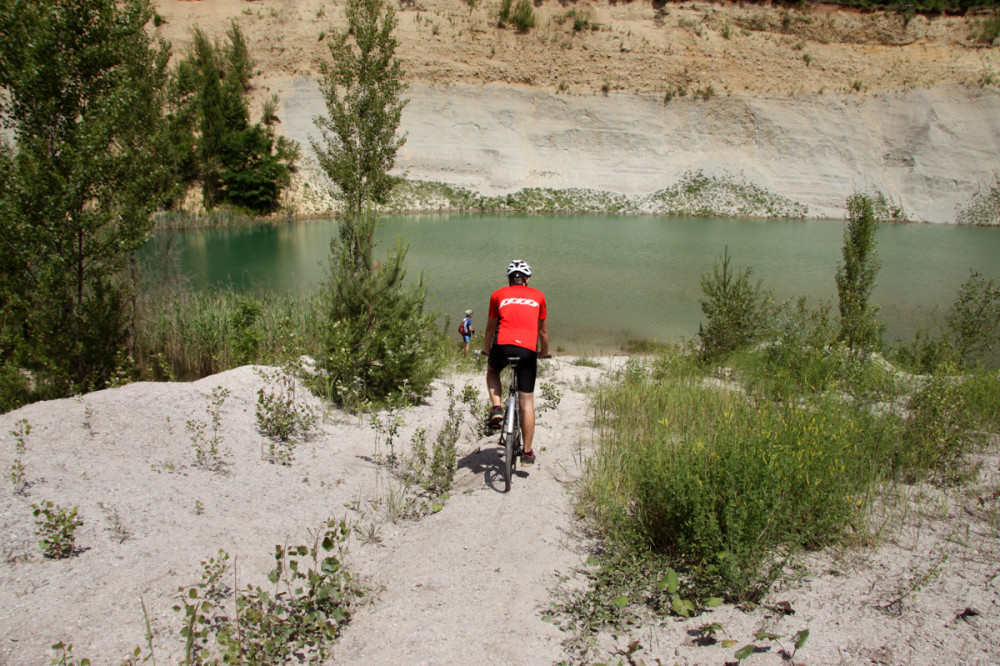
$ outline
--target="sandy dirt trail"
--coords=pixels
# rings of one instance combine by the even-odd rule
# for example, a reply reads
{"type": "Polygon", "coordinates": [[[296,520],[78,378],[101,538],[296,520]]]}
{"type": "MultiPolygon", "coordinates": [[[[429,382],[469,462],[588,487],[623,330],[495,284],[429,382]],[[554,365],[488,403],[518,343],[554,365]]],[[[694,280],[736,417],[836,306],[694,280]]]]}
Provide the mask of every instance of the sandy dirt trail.
{"type": "MultiPolygon", "coordinates": [[[[576,366],[566,359],[550,362],[544,378],[563,394],[558,408],[540,416],[536,439],[539,461],[529,472],[519,472],[510,494],[499,492],[497,437],[482,437],[467,408],[458,443],[459,466],[454,489],[441,510],[417,520],[390,520],[389,501],[403,483],[374,461],[380,441],[371,419],[328,410],[313,436],[297,447],[290,467],[266,461],[268,445],[256,427],[257,390],[273,386],[263,377],[275,369],[243,367],[192,383],[138,383],[68,399],[37,403],[0,417],[3,468],[20,458],[29,486],[23,494],[14,493],[9,483],[0,497],[0,539],[6,556],[0,563],[0,665],[49,663],[51,644],[72,642],[75,656],[97,663],[119,663],[138,645],[146,651],[142,604],[151,616],[157,661],[176,663],[182,654],[181,619],[173,609],[180,589],[201,581],[202,563],[222,550],[229,554],[234,584],[266,586],[275,545],[305,545],[328,518],[343,519],[356,526],[347,553],[348,564],[372,591],[335,650],[338,663],[455,663],[471,658],[488,663],[549,663],[560,659],[560,633],[539,616],[560,576],[585,559],[575,539],[569,487],[579,477],[591,443],[587,398],[580,390],[584,381],[597,381],[603,370],[576,366]],[[76,531],[78,554],[66,560],[43,559],[37,543],[32,506],[46,501],[78,509],[85,524],[76,531]],[[212,436],[209,408],[216,390],[229,391],[218,413],[224,473],[197,467],[188,421],[200,421],[212,436]],[[13,433],[24,419],[32,428],[19,455],[13,433]],[[365,527],[378,537],[361,539],[365,527]]],[[[446,420],[449,387],[473,386],[486,404],[483,374],[470,372],[438,379],[426,403],[403,412],[396,450],[406,456],[413,433],[423,427],[432,443],[446,420]]],[[[321,411],[325,407],[307,392],[299,399],[321,411]]]]}

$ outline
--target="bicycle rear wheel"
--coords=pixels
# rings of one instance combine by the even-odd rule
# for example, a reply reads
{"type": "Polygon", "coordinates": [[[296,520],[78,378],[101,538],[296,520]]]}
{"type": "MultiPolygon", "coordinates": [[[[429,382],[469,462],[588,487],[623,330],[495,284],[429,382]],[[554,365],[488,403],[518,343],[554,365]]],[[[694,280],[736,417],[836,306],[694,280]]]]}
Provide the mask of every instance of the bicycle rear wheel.
{"type": "Polygon", "coordinates": [[[503,492],[510,492],[510,482],[514,475],[514,470],[517,466],[517,458],[521,453],[521,431],[520,414],[516,407],[513,412],[514,426],[509,434],[507,432],[506,422],[504,425],[503,443],[503,492]]]}
{"type": "Polygon", "coordinates": [[[504,470],[503,474],[504,484],[504,493],[509,492],[511,485],[511,480],[514,467],[513,464],[513,446],[514,434],[508,435],[504,434],[504,470]]]}

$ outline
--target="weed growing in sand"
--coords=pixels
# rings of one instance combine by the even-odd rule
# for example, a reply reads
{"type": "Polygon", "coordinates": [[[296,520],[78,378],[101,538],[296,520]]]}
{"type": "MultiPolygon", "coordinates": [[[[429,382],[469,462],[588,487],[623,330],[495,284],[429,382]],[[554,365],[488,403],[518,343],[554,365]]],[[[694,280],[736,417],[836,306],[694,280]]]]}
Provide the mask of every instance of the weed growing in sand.
{"type": "Polygon", "coordinates": [[[36,534],[40,539],[39,543],[46,558],[54,559],[63,559],[72,556],[75,551],[75,530],[83,524],[83,520],[77,517],[78,506],[68,510],[58,506],[49,501],[39,504],[32,504],[33,514],[36,520],[36,534]]]}
{"type": "Polygon", "coordinates": [[[181,600],[174,610],[185,614],[185,626],[181,633],[187,641],[184,664],[205,663],[211,656],[210,638],[214,633],[223,664],[283,663],[298,659],[315,663],[329,657],[331,643],[350,619],[352,605],[363,593],[343,563],[349,529],[344,521],[329,520],[323,529],[312,532],[313,544],[293,547],[275,546],[275,567],[267,577],[274,587],[270,592],[252,585],[235,595],[235,616],[224,613],[222,606],[233,592],[221,581],[228,568],[228,554],[221,550],[219,556],[203,563],[203,581],[187,589],[181,588],[181,600]]]}
{"type": "Polygon", "coordinates": [[[10,431],[10,435],[14,437],[15,443],[15,456],[10,468],[10,478],[13,488],[15,494],[21,495],[25,494],[30,484],[25,480],[26,476],[26,471],[23,461],[27,446],[27,438],[30,434],[31,430],[31,426],[26,419],[23,418],[16,422],[16,428],[10,431]]]}
{"type": "Polygon", "coordinates": [[[353,530],[358,539],[365,545],[374,545],[382,542],[381,533],[381,525],[374,521],[363,524],[354,524],[353,530]]]}
{"type": "Polygon", "coordinates": [[[151,469],[158,474],[159,474],[165,471],[169,473],[172,473],[176,471],[176,465],[172,461],[166,460],[159,463],[151,464],[151,469]]]}
{"type": "Polygon", "coordinates": [[[470,416],[474,419],[480,419],[485,421],[486,413],[488,409],[486,405],[480,401],[479,392],[473,384],[465,384],[459,396],[459,401],[463,404],[467,406],[470,416]]]}
{"type": "Polygon", "coordinates": [[[623,626],[637,617],[637,609],[644,608],[662,614],[688,618],[707,608],[717,607],[724,602],[720,597],[698,597],[698,592],[660,557],[631,550],[612,549],[589,556],[585,567],[578,570],[590,583],[583,589],[576,585],[557,591],[557,601],[545,614],[546,618],[574,635],[569,644],[571,651],[585,651],[586,639],[605,626],[623,626]]]}
{"type": "Polygon", "coordinates": [[[410,463],[411,471],[422,472],[427,463],[427,433],[426,429],[422,427],[418,427],[411,437],[411,456],[410,463]]]}
{"type": "Polygon", "coordinates": [[[297,397],[297,381],[287,369],[271,371],[257,370],[258,374],[265,382],[266,386],[258,390],[256,417],[258,430],[269,439],[268,450],[264,457],[268,461],[287,465],[291,463],[296,438],[305,438],[316,424],[318,417],[315,410],[311,407],[302,403],[297,397]],[[276,387],[273,391],[266,387],[276,387]]]}
{"type": "Polygon", "coordinates": [[[498,25],[502,28],[509,24],[513,26],[521,33],[527,32],[536,25],[536,18],[533,6],[529,0],[518,0],[514,3],[513,0],[502,0],[498,15],[498,25]]]}
{"type": "MultiPolygon", "coordinates": [[[[185,654],[184,665],[207,663],[210,653],[210,638],[212,631],[219,631],[221,619],[213,616],[212,611],[222,604],[231,591],[222,581],[222,576],[227,572],[229,555],[221,549],[217,559],[213,557],[201,562],[203,572],[202,581],[189,589],[179,588],[182,603],[173,607],[176,612],[184,611],[185,621],[180,633],[185,640],[185,654]]],[[[240,660],[233,663],[245,663],[240,660]]]]}
{"type": "Polygon", "coordinates": [[[73,656],[73,644],[65,643],[61,641],[51,646],[52,651],[55,652],[55,656],[50,663],[53,666],[91,666],[91,661],[85,657],[78,660],[73,656]]]}
{"type": "MultiPolygon", "coordinates": [[[[448,408],[446,418],[429,451],[427,447],[428,434],[426,428],[417,428],[410,438],[410,458],[394,468],[407,482],[418,484],[433,496],[444,496],[450,489],[455,475],[457,458],[457,444],[464,418],[460,405],[465,404],[475,417],[479,399],[475,388],[467,384],[463,389],[460,396],[456,396],[453,386],[448,388],[448,408]]],[[[395,456],[393,441],[403,420],[391,410],[387,421],[376,421],[376,430],[386,434],[391,456],[395,456]]]]}
{"type": "Polygon", "coordinates": [[[914,599],[919,591],[935,580],[941,575],[943,567],[949,556],[940,549],[935,549],[930,562],[926,569],[922,571],[918,566],[908,580],[900,583],[892,597],[889,601],[878,606],[879,609],[891,615],[900,616],[903,611],[903,607],[908,600],[914,599]]]}
{"type": "MultiPolygon", "coordinates": [[[[762,631],[755,634],[755,641],[744,646],[735,652],[734,656],[739,663],[756,652],[769,649],[769,647],[764,647],[756,645],[757,642],[778,642],[782,637],[782,635],[762,631]]],[[[791,652],[779,644],[779,653],[785,661],[794,664],[794,656],[798,651],[806,642],[810,633],[808,629],[804,629],[794,634],[791,638],[793,645],[791,652]]]]}
{"type": "Polygon", "coordinates": [[[403,415],[405,407],[390,407],[384,414],[375,414],[372,418],[372,423],[376,436],[374,459],[377,463],[386,465],[391,470],[395,470],[399,464],[399,459],[395,450],[395,443],[400,428],[405,422],[403,415]],[[385,457],[380,450],[380,444],[383,438],[389,453],[385,457]]]}
{"type": "MultiPolygon", "coordinates": [[[[84,407],[84,414],[83,425],[89,436],[93,436],[94,434],[92,421],[93,417],[93,408],[91,404],[85,402],[84,407]]],[[[78,396],[78,400],[83,403],[82,396],[78,396]]]]}
{"type": "Polygon", "coordinates": [[[450,490],[456,470],[456,446],[462,421],[462,416],[458,409],[458,404],[455,399],[453,387],[449,387],[448,392],[449,405],[445,422],[438,434],[432,449],[429,484],[438,494],[442,494],[450,490]]]}
{"type": "Polygon", "coordinates": [[[102,502],[98,502],[98,505],[105,514],[106,521],[108,525],[107,529],[118,543],[121,544],[131,536],[131,532],[124,524],[116,508],[110,505],[106,505],[102,502]]]}
{"type": "Polygon", "coordinates": [[[207,410],[211,422],[210,427],[203,422],[191,419],[187,421],[187,430],[191,433],[192,445],[195,451],[196,465],[208,470],[219,472],[223,471],[226,464],[222,447],[222,437],[220,433],[221,417],[221,408],[226,399],[230,394],[229,390],[217,385],[212,391],[212,398],[207,410]],[[206,437],[206,431],[207,426],[211,428],[211,437],[206,437]]]}
{"type": "Polygon", "coordinates": [[[542,415],[547,411],[556,409],[561,401],[562,393],[554,384],[547,382],[541,382],[539,385],[539,399],[535,406],[536,419],[540,420],[542,415]]]}

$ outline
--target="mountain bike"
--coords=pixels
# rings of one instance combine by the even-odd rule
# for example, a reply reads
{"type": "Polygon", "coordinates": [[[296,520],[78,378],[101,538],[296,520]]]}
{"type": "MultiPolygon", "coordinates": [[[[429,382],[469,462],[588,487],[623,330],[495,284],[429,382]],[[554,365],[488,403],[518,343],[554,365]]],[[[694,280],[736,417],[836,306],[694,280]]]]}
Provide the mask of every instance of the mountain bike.
{"type": "Polygon", "coordinates": [[[510,370],[509,393],[502,423],[499,444],[501,448],[504,461],[504,492],[509,492],[516,459],[522,454],[522,437],[520,425],[521,418],[517,385],[517,357],[507,358],[510,370]]]}

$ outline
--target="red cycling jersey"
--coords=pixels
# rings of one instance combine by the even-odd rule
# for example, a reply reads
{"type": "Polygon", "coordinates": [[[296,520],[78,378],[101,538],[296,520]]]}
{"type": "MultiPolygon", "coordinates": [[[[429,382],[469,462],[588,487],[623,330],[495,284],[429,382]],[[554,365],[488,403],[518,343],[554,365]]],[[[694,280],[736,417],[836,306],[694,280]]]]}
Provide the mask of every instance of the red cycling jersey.
{"type": "Polygon", "coordinates": [[[537,351],[539,322],[547,317],[545,297],[541,291],[524,285],[512,285],[497,290],[491,294],[488,317],[498,319],[498,328],[497,345],[508,344],[537,351]]]}

